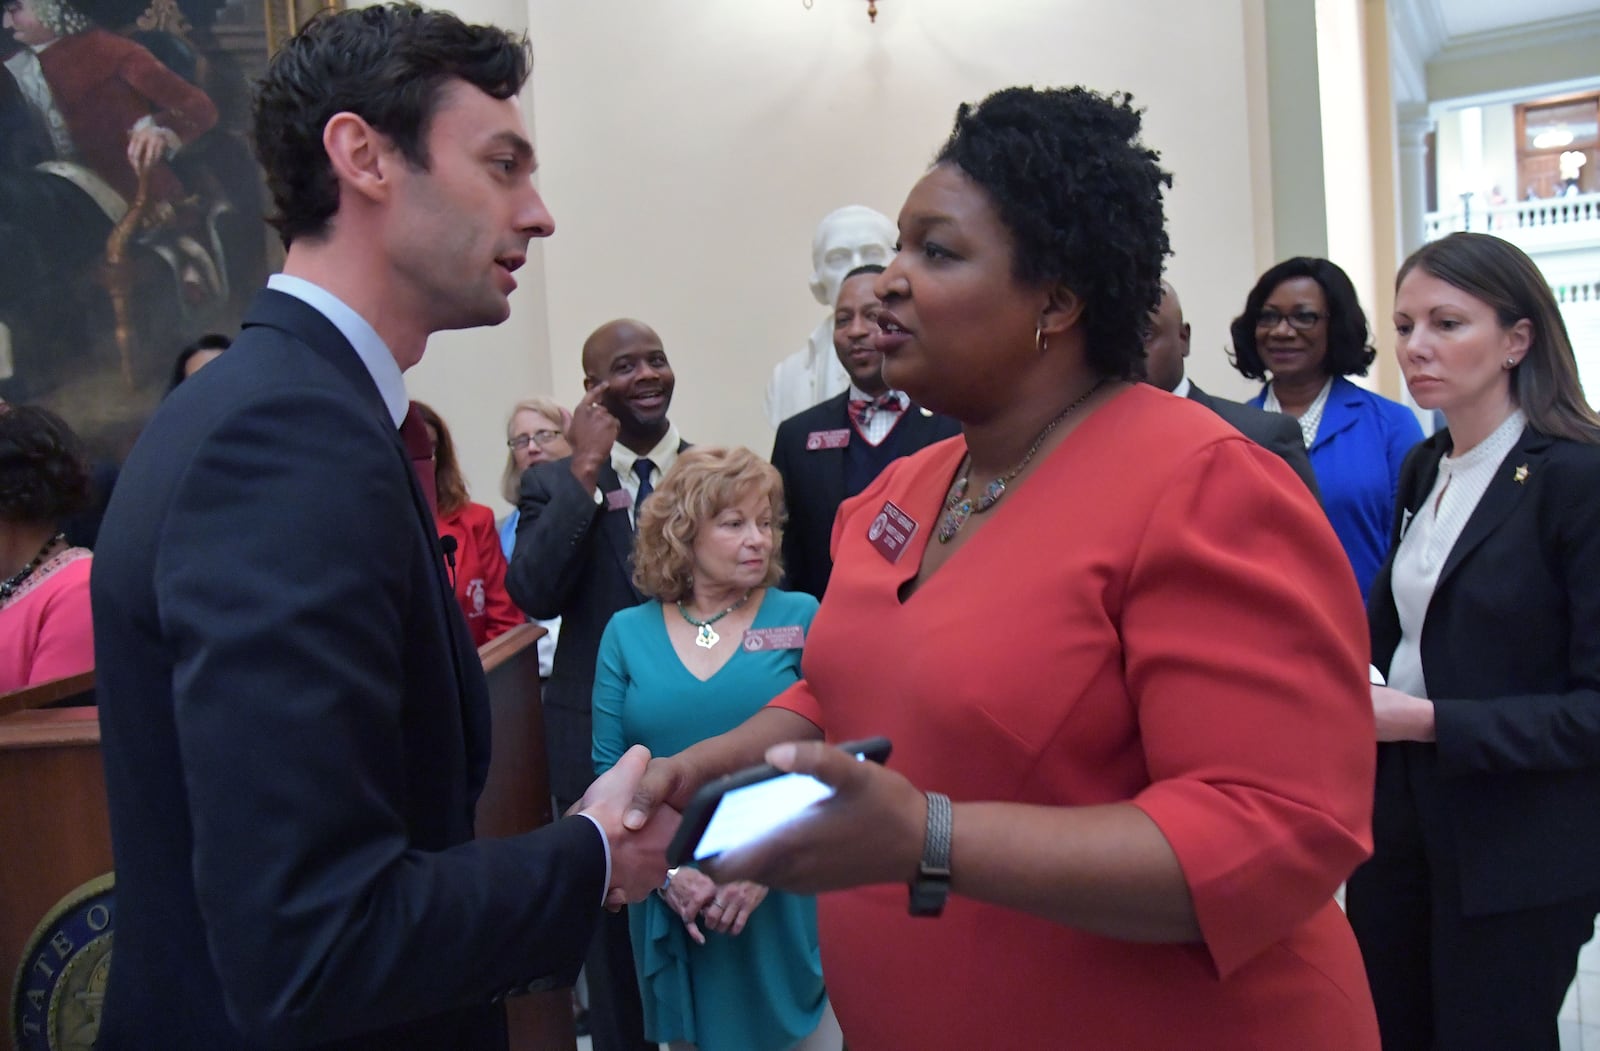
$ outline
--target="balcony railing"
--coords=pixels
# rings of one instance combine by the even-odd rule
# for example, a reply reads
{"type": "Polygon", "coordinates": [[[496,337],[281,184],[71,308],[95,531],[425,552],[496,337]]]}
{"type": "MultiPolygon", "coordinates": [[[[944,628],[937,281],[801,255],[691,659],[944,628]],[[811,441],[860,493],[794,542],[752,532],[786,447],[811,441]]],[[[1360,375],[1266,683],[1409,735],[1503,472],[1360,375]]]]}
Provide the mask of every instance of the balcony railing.
{"type": "Polygon", "coordinates": [[[1460,230],[1492,233],[1517,243],[1525,248],[1575,246],[1591,242],[1600,243],[1600,192],[1581,195],[1524,201],[1498,205],[1474,206],[1463,210],[1429,213],[1425,218],[1425,240],[1431,241],[1460,230]]]}

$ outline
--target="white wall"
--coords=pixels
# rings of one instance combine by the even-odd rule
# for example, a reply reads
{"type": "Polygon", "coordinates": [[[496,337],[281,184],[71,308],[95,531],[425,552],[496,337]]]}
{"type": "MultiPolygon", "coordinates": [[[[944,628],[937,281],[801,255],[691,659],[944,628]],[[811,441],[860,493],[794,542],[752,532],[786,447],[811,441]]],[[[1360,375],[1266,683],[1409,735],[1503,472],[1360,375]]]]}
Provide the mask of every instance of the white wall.
{"type": "MultiPolygon", "coordinates": [[[[956,105],[1010,84],[1086,84],[1099,90],[1127,89],[1147,108],[1146,138],[1178,178],[1167,211],[1176,255],[1169,270],[1195,327],[1194,377],[1222,394],[1249,390],[1221,358],[1227,325],[1256,275],[1248,161],[1251,144],[1245,80],[1245,5],[1239,1],[1132,0],[1111,6],[1090,0],[1013,0],[1001,5],[964,0],[881,0],[875,26],[859,0],[766,3],[732,0],[671,4],[650,0],[587,0],[533,4],[529,25],[535,48],[534,102],[544,193],[558,224],[545,253],[553,394],[570,403],[581,395],[579,347],[592,328],[616,316],[637,316],[660,331],[679,380],[672,416],[691,440],[771,447],[760,401],[772,365],[799,346],[824,313],[808,292],[810,240],[817,218],[843,203],[869,204],[892,216],[948,132],[956,105]]],[[[493,415],[517,393],[509,382],[481,410],[493,415]]]]}
{"type": "Polygon", "coordinates": [[[700,0],[688,5],[648,0],[457,0],[449,5],[465,18],[528,31],[535,49],[534,77],[525,100],[540,156],[540,185],[556,219],[556,237],[533,248],[508,323],[494,329],[439,334],[407,380],[414,397],[433,403],[451,426],[475,500],[503,509],[498,493],[505,411],[519,397],[546,392],[569,404],[581,397],[580,343],[597,325],[617,316],[638,316],[661,332],[679,379],[672,417],[692,440],[771,448],[761,398],[773,364],[796,349],[824,313],[808,292],[810,239],[817,219],[838,205],[862,202],[892,215],[949,131],[956,105],[1010,84],[1087,85],[1101,91],[1129,90],[1147,111],[1145,138],[1177,177],[1167,205],[1175,256],[1168,267],[1195,331],[1190,375],[1217,394],[1241,396],[1252,392],[1223,358],[1227,327],[1258,272],[1255,244],[1271,242],[1270,213],[1252,198],[1252,156],[1264,156],[1266,110],[1249,102],[1247,68],[1259,75],[1262,6],[1259,0],[1124,0],[1015,0],[990,6],[963,0],[880,0],[877,25],[869,24],[861,0],[800,1],[700,0]]]}

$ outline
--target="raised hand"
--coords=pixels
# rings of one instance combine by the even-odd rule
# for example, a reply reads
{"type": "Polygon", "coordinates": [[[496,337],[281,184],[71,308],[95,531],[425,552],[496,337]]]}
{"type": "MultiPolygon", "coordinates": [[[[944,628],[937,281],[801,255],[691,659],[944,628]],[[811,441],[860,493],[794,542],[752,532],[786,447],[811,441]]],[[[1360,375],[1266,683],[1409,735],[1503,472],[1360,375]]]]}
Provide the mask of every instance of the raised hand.
{"type": "Polygon", "coordinates": [[[608,384],[602,380],[590,388],[575,408],[565,434],[572,449],[571,469],[574,475],[591,493],[597,485],[600,467],[609,460],[611,449],[620,431],[620,423],[604,405],[602,399],[608,389],[608,384]]]}

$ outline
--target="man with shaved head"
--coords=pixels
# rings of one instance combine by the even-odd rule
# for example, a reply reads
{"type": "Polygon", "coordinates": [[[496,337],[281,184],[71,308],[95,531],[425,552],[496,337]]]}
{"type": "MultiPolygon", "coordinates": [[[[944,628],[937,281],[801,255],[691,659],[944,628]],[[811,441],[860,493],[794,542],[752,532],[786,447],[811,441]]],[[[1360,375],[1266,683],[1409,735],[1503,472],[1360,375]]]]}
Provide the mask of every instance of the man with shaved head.
{"type": "MultiPolygon", "coordinates": [[[[630,559],[636,508],[649,495],[686,445],[667,417],[676,380],[659,336],[645,323],[621,318],[599,326],[582,347],[585,395],[577,405],[567,434],[573,453],[565,459],[533,465],[521,478],[516,542],[505,582],[513,599],[535,619],[563,618],[551,675],[542,693],[551,789],[562,812],[582,796],[593,780],[591,698],[600,638],[613,613],[645,601],[631,581],[630,559]]],[[[585,965],[590,994],[590,1019],[595,1051],[629,1051],[656,1046],[643,1042],[643,1023],[626,918],[608,915],[585,965]]]]}
{"type": "Polygon", "coordinates": [[[1320,500],[1320,492],[1296,421],[1284,414],[1263,411],[1254,407],[1212,396],[1198,388],[1187,378],[1184,361],[1190,349],[1190,325],[1183,320],[1181,304],[1174,287],[1162,280],[1162,299],[1156,311],[1152,313],[1145,332],[1146,368],[1145,382],[1206,406],[1247,437],[1283,458],[1320,500]]]}

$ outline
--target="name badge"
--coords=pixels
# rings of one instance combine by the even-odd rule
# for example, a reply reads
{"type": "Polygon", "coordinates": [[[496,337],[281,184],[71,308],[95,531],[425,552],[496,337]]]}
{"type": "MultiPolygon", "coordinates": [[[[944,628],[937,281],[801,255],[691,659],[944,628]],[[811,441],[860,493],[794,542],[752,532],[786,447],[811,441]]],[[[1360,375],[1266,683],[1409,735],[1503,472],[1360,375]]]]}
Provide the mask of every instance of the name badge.
{"type": "Polygon", "coordinates": [[[632,505],[632,501],[626,490],[617,489],[605,493],[605,505],[610,510],[628,510],[632,505]]]}
{"type": "Polygon", "coordinates": [[[806,445],[807,451],[813,451],[842,448],[849,444],[850,434],[849,428],[809,432],[806,445]]]}
{"type": "Polygon", "coordinates": [[[881,511],[870,523],[867,535],[870,543],[891,564],[898,562],[920,526],[890,501],[886,501],[881,511]]]}
{"type": "Polygon", "coordinates": [[[743,649],[750,652],[769,650],[787,650],[804,648],[804,630],[799,624],[772,628],[745,630],[742,641],[743,649]]]}

